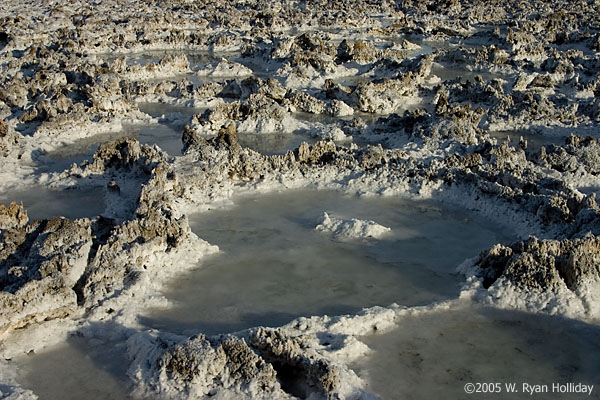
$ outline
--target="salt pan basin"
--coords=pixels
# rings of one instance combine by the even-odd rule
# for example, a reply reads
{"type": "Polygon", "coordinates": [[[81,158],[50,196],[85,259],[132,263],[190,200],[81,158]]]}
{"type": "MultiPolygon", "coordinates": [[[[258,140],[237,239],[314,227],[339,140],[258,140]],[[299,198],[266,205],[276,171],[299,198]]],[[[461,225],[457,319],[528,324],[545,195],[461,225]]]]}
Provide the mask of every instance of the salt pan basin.
{"type": "Polygon", "coordinates": [[[234,198],[234,205],[197,214],[191,217],[192,230],[200,237],[220,247],[221,252],[204,260],[195,270],[172,280],[163,293],[173,303],[169,309],[153,309],[139,319],[142,323],[153,328],[187,334],[200,331],[206,334],[230,333],[256,326],[280,326],[299,316],[324,315],[337,315],[356,312],[365,307],[397,303],[408,306],[425,304],[458,296],[464,277],[455,274],[456,265],[498,242],[506,242],[508,237],[503,229],[487,221],[472,217],[459,210],[439,207],[430,203],[410,201],[395,198],[347,196],[334,191],[302,190],[289,190],[284,192],[234,198]],[[324,213],[349,220],[353,218],[375,222],[392,229],[380,238],[351,238],[315,229],[322,220],[324,213]]]}

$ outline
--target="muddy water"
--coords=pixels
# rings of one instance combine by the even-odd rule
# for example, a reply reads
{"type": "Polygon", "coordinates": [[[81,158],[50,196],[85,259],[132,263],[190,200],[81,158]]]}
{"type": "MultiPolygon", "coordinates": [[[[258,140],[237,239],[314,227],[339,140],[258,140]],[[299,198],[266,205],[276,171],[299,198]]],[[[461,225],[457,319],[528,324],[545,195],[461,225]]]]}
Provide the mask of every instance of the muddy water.
{"type": "Polygon", "coordinates": [[[281,193],[237,198],[233,207],[201,213],[191,219],[192,228],[196,234],[221,248],[221,253],[202,262],[196,270],[174,280],[164,293],[174,305],[169,310],[152,310],[140,320],[150,327],[184,333],[201,331],[208,334],[232,332],[259,325],[275,326],[284,324],[299,316],[353,313],[364,307],[379,305],[386,306],[395,302],[405,305],[427,304],[433,301],[455,297],[464,279],[453,272],[460,262],[499,241],[506,241],[507,236],[501,228],[454,210],[440,208],[434,205],[397,199],[350,197],[333,191],[292,190],[281,193]],[[324,211],[345,219],[356,218],[371,220],[391,228],[391,234],[381,239],[345,239],[315,230],[324,211]]]}

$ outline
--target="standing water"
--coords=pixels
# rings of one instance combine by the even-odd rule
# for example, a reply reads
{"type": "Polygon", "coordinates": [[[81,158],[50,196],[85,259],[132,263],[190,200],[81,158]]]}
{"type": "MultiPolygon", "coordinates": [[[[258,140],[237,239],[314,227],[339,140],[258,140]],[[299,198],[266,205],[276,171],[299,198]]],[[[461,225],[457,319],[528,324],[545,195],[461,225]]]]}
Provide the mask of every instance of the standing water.
{"type": "Polygon", "coordinates": [[[451,309],[409,312],[399,320],[397,327],[387,332],[360,338],[372,350],[367,357],[359,359],[350,366],[368,385],[364,388],[386,400],[393,399],[524,399],[528,398],[559,399],[600,398],[600,327],[557,317],[496,309],[455,302],[451,309]],[[570,383],[595,386],[591,394],[561,392],[570,383]]]}
{"type": "Polygon", "coordinates": [[[130,124],[124,123],[122,130],[113,132],[100,133],[80,139],[65,145],[58,149],[47,152],[44,157],[39,157],[38,170],[46,172],[61,172],[71,167],[73,163],[79,164],[85,160],[91,161],[95,153],[101,144],[119,139],[124,137],[135,138],[141,143],[151,146],[157,144],[163,151],[172,156],[180,156],[183,145],[181,139],[184,125],[188,123],[193,115],[201,111],[201,109],[182,106],[175,106],[157,103],[141,103],[139,106],[140,110],[154,117],[159,119],[159,123],[130,124]]]}
{"type": "Polygon", "coordinates": [[[183,333],[202,332],[208,334],[233,332],[260,325],[278,326],[300,316],[353,313],[365,307],[398,303],[405,305],[425,304],[457,296],[464,278],[455,273],[455,267],[465,259],[506,238],[498,226],[469,217],[460,211],[438,207],[429,203],[402,200],[397,198],[366,198],[346,196],[335,191],[291,190],[285,192],[236,198],[234,207],[201,213],[191,218],[192,230],[200,237],[220,247],[220,253],[205,260],[192,272],[173,281],[164,293],[174,304],[169,310],[152,310],[140,320],[150,327],[183,333]],[[369,238],[350,239],[315,230],[325,212],[337,218],[370,220],[390,228],[390,232],[379,239],[369,238]]]}
{"type": "Polygon", "coordinates": [[[28,188],[15,190],[10,192],[0,194],[0,204],[8,204],[11,202],[22,203],[28,215],[30,221],[38,219],[48,219],[60,216],[71,219],[84,218],[93,218],[101,214],[105,211],[104,193],[104,188],[95,188],[91,187],[81,188],[74,187],[74,188],[60,190],[53,190],[43,186],[36,185],[28,188]]]}
{"type": "Polygon", "coordinates": [[[312,145],[317,139],[294,133],[260,134],[262,133],[244,133],[239,133],[238,136],[239,143],[243,146],[265,155],[280,155],[293,150],[300,146],[304,141],[312,145]]]}
{"type": "Polygon", "coordinates": [[[57,399],[68,400],[92,399],[97,400],[120,400],[131,399],[126,374],[128,363],[125,353],[125,343],[107,343],[101,342],[95,343],[91,340],[74,336],[63,343],[43,351],[38,354],[30,354],[24,355],[14,360],[19,366],[18,371],[18,380],[22,386],[33,391],[42,400],[53,400],[57,399]]]}

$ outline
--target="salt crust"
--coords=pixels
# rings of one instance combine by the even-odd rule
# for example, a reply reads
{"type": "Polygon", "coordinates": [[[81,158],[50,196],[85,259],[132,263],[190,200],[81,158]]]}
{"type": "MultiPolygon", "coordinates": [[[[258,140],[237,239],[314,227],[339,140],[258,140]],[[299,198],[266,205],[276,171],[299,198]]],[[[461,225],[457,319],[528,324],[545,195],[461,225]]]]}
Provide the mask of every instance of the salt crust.
{"type": "Polygon", "coordinates": [[[319,231],[331,233],[338,237],[344,237],[352,239],[369,238],[379,238],[390,232],[390,228],[380,225],[373,221],[356,219],[357,218],[347,219],[343,219],[335,216],[331,216],[325,211],[320,219],[320,223],[314,228],[319,231]]]}

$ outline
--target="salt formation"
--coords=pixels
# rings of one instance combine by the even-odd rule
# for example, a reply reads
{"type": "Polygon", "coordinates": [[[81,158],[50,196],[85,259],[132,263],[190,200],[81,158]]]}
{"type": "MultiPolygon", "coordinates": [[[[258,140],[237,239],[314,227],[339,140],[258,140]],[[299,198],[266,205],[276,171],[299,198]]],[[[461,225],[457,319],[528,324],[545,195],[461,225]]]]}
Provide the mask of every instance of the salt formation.
{"type": "Polygon", "coordinates": [[[0,156],[6,157],[9,154],[10,150],[18,144],[19,136],[4,120],[0,120],[0,156]]]}
{"type": "MultiPolygon", "coordinates": [[[[143,347],[138,343],[132,343],[132,347],[140,349],[140,354],[134,354],[134,364],[130,372],[140,384],[140,389],[147,393],[137,393],[147,396],[158,394],[167,395],[171,392],[187,392],[190,396],[199,397],[213,394],[222,388],[259,398],[267,398],[275,396],[285,396],[275,378],[276,373],[271,364],[266,363],[249,348],[243,340],[235,337],[229,337],[218,340],[209,340],[202,335],[187,339],[182,343],[174,343],[169,345],[159,338],[154,339],[157,343],[144,343],[143,347]],[[169,346],[163,351],[158,350],[163,345],[169,346]],[[157,365],[158,369],[146,366],[157,365]],[[146,389],[149,382],[153,385],[146,389]]],[[[153,339],[133,337],[129,342],[136,342],[144,339],[148,341],[153,339]]]]}
{"type": "Polygon", "coordinates": [[[355,238],[378,238],[384,235],[390,231],[390,228],[380,225],[373,221],[367,221],[354,218],[350,220],[345,220],[339,217],[331,216],[325,211],[320,222],[315,229],[320,231],[333,233],[335,235],[340,237],[355,238]]]}
{"type": "Polygon", "coordinates": [[[230,62],[226,60],[223,60],[219,62],[211,65],[212,64],[207,65],[205,69],[198,70],[196,74],[199,76],[207,76],[217,78],[229,77],[227,78],[250,76],[253,74],[252,70],[238,63],[230,62]]]}
{"type": "Polygon", "coordinates": [[[34,322],[63,317],[77,311],[77,293],[72,289],[86,268],[88,252],[92,249],[90,220],[72,221],[58,217],[48,221],[36,221],[23,227],[13,226],[4,230],[2,276],[2,330],[18,328],[34,322]]]}
{"type": "Polygon", "coordinates": [[[480,255],[475,261],[474,268],[469,271],[468,264],[461,266],[464,272],[482,278],[482,284],[489,292],[490,300],[508,306],[568,315],[576,317],[587,316],[598,317],[598,285],[600,281],[600,273],[598,255],[598,238],[593,236],[574,240],[540,240],[534,237],[522,242],[514,243],[509,247],[498,245],[480,255]]]}
{"type": "Polygon", "coordinates": [[[158,394],[167,398],[184,392],[188,396],[211,396],[224,389],[233,394],[247,398],[293,398],[283,390],[276,378],[277,372],[275,368],[293,370],[297,380],[295,391],[299,391],[304,396],[315,394],[327,396],[349,396],[346,381],[358,380],[356,376],[335,363],[324,358],[313,348],[314,344],[299,337],[292,337],[279,330],[263,328],[258,328],[250,331],[247,341],[231,335],[223,335],[217,338],[208,338],[202,335],[185,339],[154,337],[147,334],[138,334],[129,339],[129,351],[133,354],[134,362],[128,372],[138,384],[137,395],[151,396],[158,394]],[[158,369],[149,367],[156,365],[158,369]]]}
{"type": "MultiPolygon", "coordinates": [[[[593,324],[600,318],[598,240],[600,234],[598,128],[600,121],[600,41],[598,3],[593,1],[523,2],[441,1],[289,3],[233,2],[72,2],[66,5],[35,1],[31,6],[8,0],[0,5],[0,193],[35,185],[66,191],[71,187],[93,188],[107,201],[102,215],[72,220],[56,215],[30,222],[26,208],[17,203],[0,205],[0,324],[3,358],[0,370],[14,371],[13,355],[44,347],[33,332],[61,325],[82,335],[91,335],[93,322],[111,321],[123,327],[121,342],[128,344],[131,363],[129,374],[135,393],[146,397],[183,398],[215,394],[275,397],[369,398],[365,385],[348,366],[348,361],[366,351],[355,336],[372,332],[374,326],[392,326],[400,310],[395,306],[368,310],[358,315],[300,319],[278,329],[259,328],[223,337],[176,337],[166,332],[148,332],[134,319],[140,308],[160,299],[160,285],[217,249],[190,232],[187,214],[227,201],[234,193],[311,186],[350,193],[430,199],[461,207],[515,228],[523,240],[510,244],[499,244],[463,263],[459,270],[467,276],[463,296],[500,307],[571,316],[593,324]],[[124,123],[161,123],[138,109],[140,101],[206,109],[180,124],[183,154],[171,157],[155,146],[142,145],[132,137],[99,144],[93,158],[56,173],[44,169],[49,152],[102,132],[122,131],[124,123]],[[278,155],[264,155],[239,144],[241,136],[283,134],[313,139],[278,155]],[[491,137],[491,131],[519,132],[523,129],[542,138],[554,137],[557,143],[534,149],[522,138],[516,145],[491,137]],[[212,56],[208,62],[192,62],[194,52],[212,56]],[[292,384],[282,384],[281,376],[292,370],[292,384]],[[17,332],[32,339],[16,340],[17,332]]],[[[387,229],[368,220],[342,219],[325,214],[319,229],[351,237],[380,237],[387,229]]],[[[22,399],[32,395],[3,373],[2,394],[22,399]]]]}

